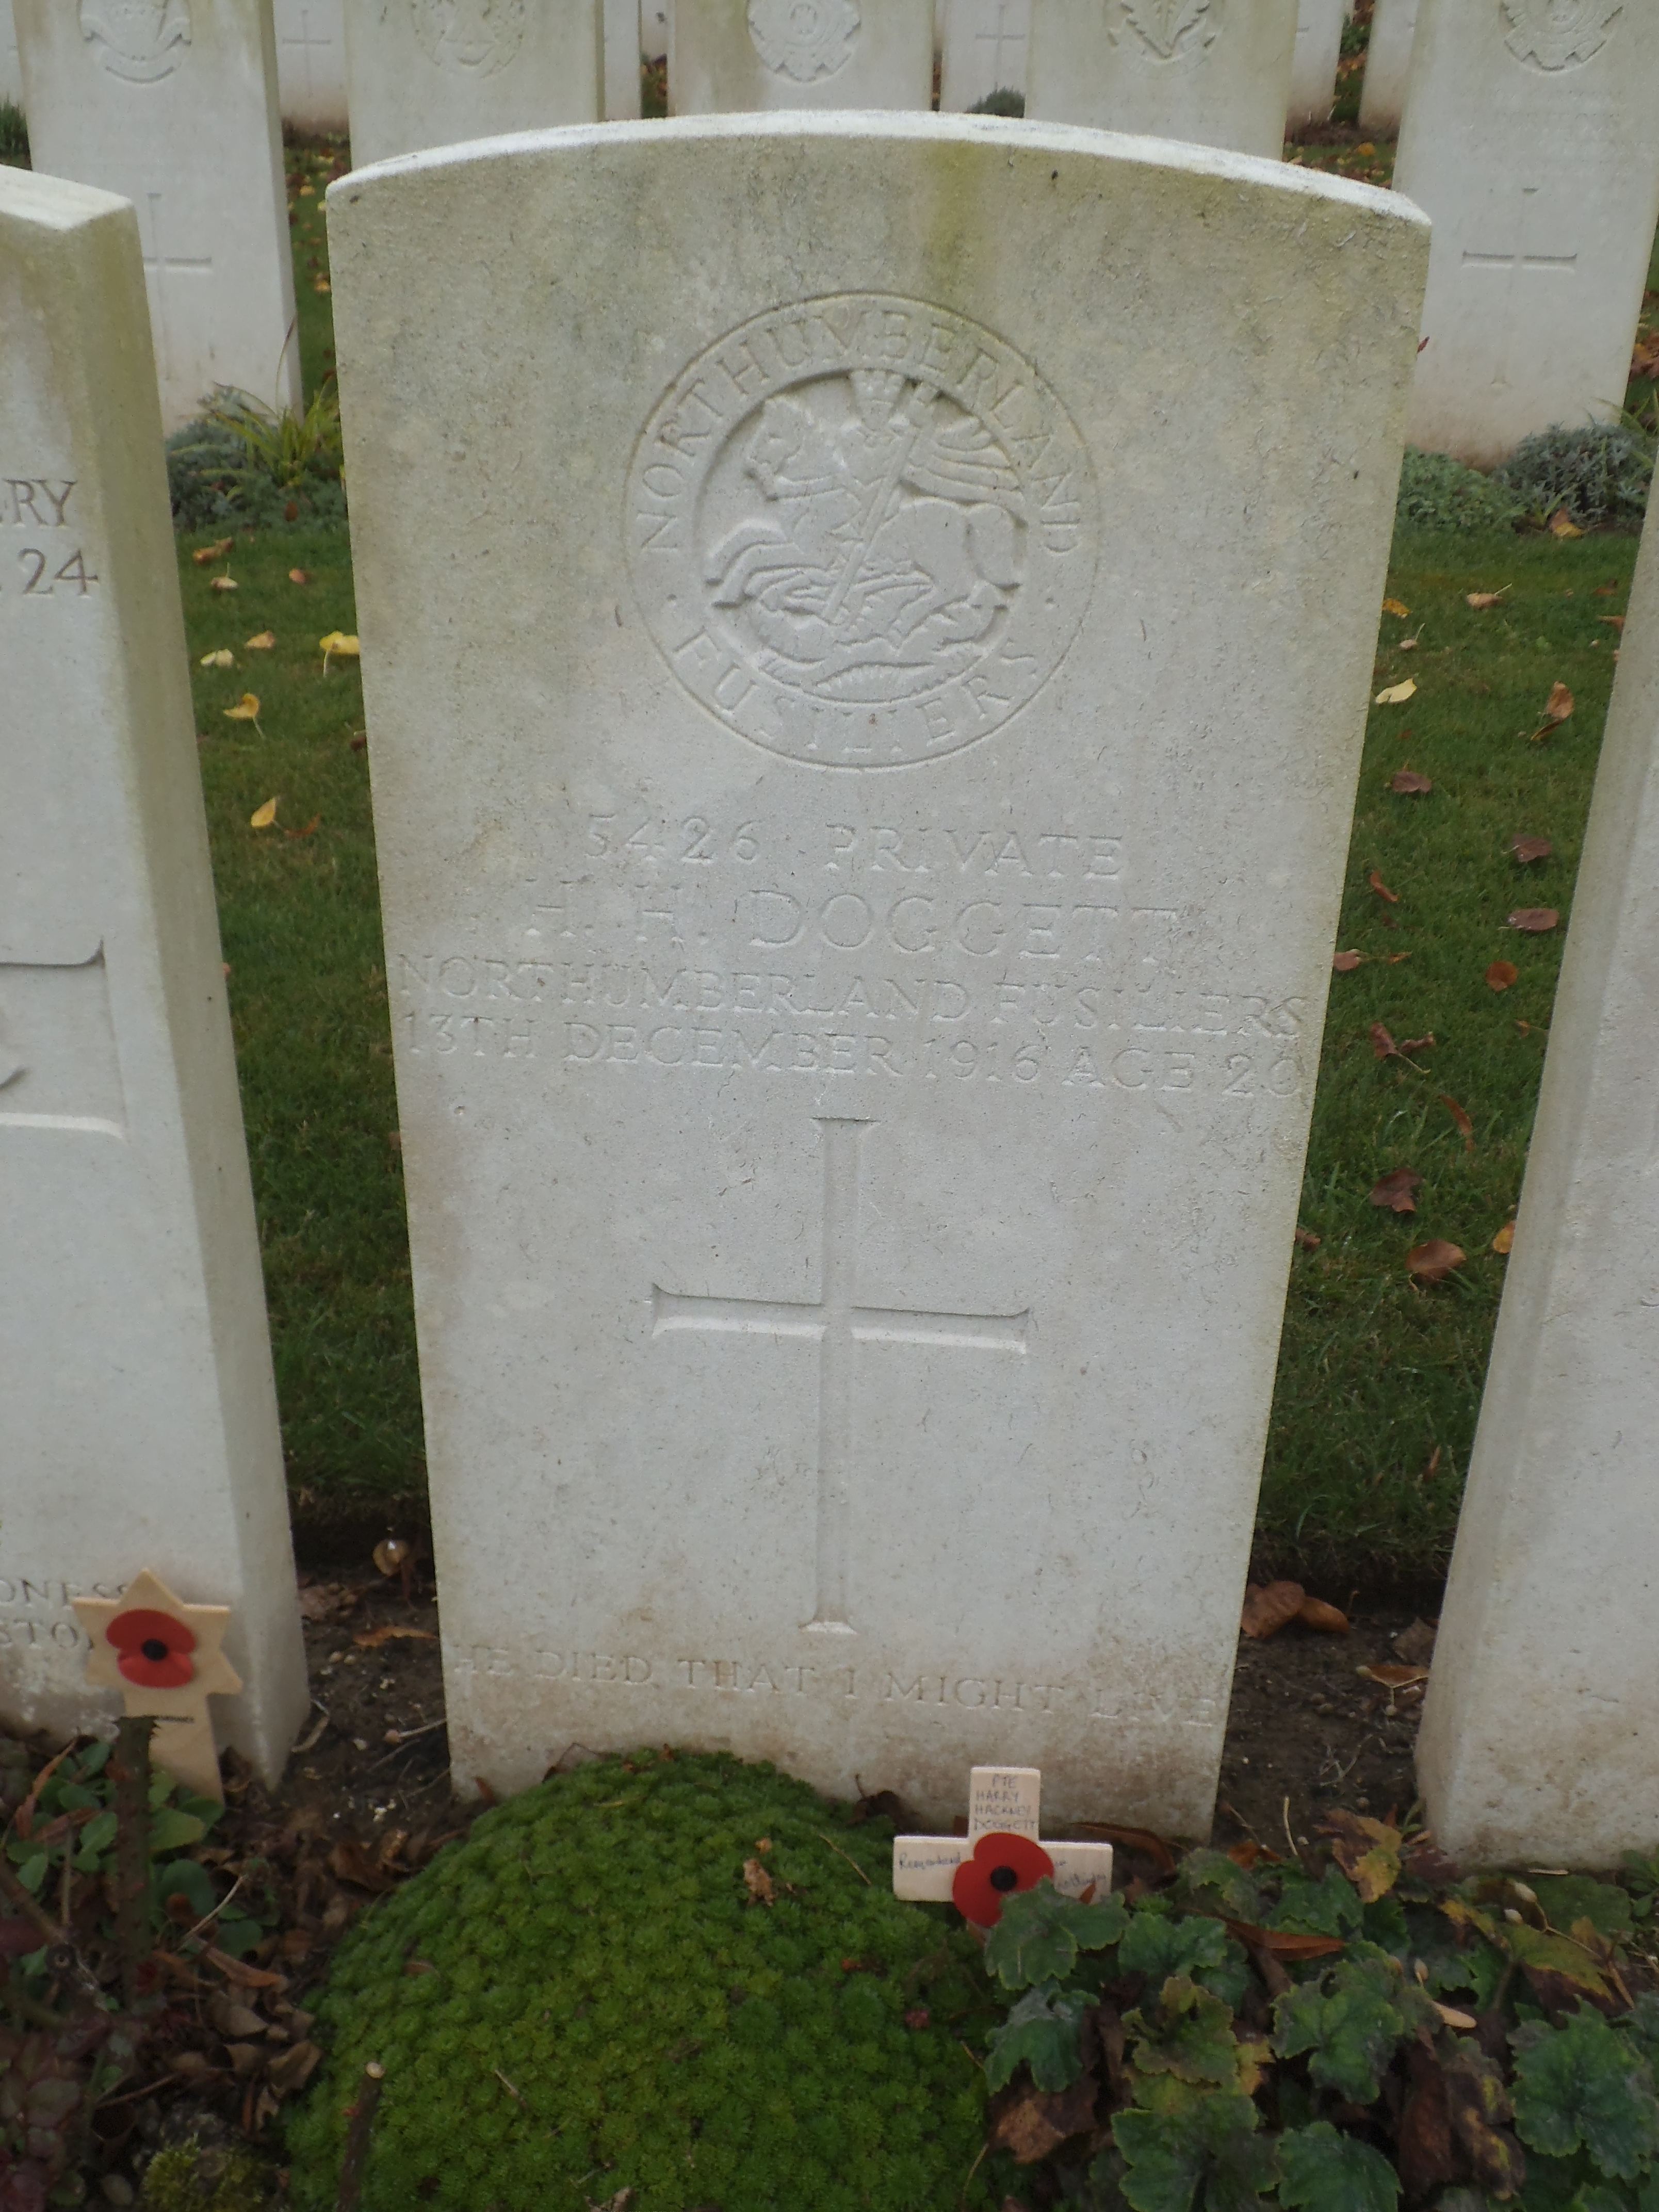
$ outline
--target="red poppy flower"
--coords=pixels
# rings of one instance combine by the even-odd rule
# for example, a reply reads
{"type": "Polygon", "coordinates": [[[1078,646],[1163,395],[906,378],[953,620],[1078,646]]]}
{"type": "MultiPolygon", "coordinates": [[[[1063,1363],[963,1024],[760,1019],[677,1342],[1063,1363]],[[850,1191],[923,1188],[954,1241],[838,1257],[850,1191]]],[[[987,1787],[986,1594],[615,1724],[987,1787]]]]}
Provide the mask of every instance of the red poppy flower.
{"type": "Polygon", "coordinates": [[[117,1614],[109,1623],[106,1639],[118,1651],[118,1669],[128,1680],[147,1687],[172,1688],[182,1686],[191,1680],[197,1669],[189,1655],[196,1648],[197,1637],[184,1623],[160,1610],[137,1608],[117,1614]]]}
{"type": "Polygon", "coordinates": [[[1052,1878],[1054,1869],[1050,1856],[1034,1839],[1012,1833],[992,1832],[979,1838],[972,1856],[959,1864],[953,1879],[952,1899],[967,1920],[981,1928],[994,1927],[999,1921],[1006,1897],[1030,1889],[1044,1878],[1052,1878]]]}

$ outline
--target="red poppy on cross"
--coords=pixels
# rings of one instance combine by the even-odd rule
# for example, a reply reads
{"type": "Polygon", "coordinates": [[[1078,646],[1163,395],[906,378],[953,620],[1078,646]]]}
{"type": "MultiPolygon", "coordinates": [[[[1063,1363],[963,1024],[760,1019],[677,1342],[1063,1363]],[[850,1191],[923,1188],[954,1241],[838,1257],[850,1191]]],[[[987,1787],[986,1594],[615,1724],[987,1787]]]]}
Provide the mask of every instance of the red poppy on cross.
{"type": "Polygon", "coordinates": [[[893,1883],[895,1895],[904,1900],[954,1902],[971,1923],[987,1928],[997,1924],[1005,1899],[1049,1878],[1060,1893],[1073,1897],[1107,1893],[1110,1887],[1114,1852],[1107,1843],[1039,1842],[1040,1769],[975,1767],[970,1771],[969,1817],[967,1837],[900,1836],[894,1839],[893,1883]]]}
{"type": "Polygon", "coordinates": [[[209,1697],[235,1694],[244,1686],[220,1648],[230,1620],[229,1607],[185,1603],[148,1568],[131,1580],[119,1600],[76,1599],[75,1609],[91,1644],[86,1678],[89,1683],[121,1690],[127,1715],[153,1715],[160,1724],[152,1747],[155,1762],[199,1795],[223,1800],[209,1697]]]}

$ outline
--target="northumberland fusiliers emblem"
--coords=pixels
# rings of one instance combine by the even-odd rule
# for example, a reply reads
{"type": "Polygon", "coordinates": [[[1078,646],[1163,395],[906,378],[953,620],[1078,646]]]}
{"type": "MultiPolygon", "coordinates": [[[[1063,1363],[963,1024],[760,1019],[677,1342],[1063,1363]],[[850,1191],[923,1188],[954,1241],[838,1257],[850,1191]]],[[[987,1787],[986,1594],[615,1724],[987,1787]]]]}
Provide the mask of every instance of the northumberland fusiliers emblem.
{"type": "Polygon", "coordinates": [[[950,312],[905,299],[860,294],[803,303],[757,318],[704,352],[662,399],[641,440],[629,482],[628,550],[641,610],[673,673],[696,700],[741,735],[771,751],[817,766],[892,768],[926,761],[985,738],[1029,702],[1058,666],[1080,623],[1092,587],[1097,529],[1093,476],[1079,434],[1033,367],[994,334],[950,312]]]}
{"type": "Polygon", "coordinates": [[[526,24],[526,0],[410,0],[416,39],[428,58],[442,69],[465,76],[483,77],[495,75],[515,58],[522,42],[526,24]]]}
{"type": "Polygon", "coordinates": [[[1589,62],[1605,45],[1623,9],[1622,0],[1500,0],[1506,25],[1505,45],[1517,60],[1551,74],[1589,62]]]}
{"type": "Polygon", "coordinates": [[[186,55],[191,36],[188,0],[80,0],[78,21],[81,32],[107,73],[133,82],[155,82],[174,73],[186,55]]]}
{"type": "Polygon", "coordinates": [[[767,69],[803,83],[835,74],[850,59],[861,15],[852,0],[749,0],[747,19],[752,44],[767,69]]]}

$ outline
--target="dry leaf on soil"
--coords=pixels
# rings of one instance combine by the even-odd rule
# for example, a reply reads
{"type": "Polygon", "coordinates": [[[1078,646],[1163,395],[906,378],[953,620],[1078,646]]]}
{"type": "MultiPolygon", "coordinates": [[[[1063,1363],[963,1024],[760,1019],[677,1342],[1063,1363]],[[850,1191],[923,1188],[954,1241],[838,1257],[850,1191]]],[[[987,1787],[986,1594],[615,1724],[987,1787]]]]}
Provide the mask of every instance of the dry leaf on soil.
{"type": "Polygon", "coordinates": [[[1409,616],[1410,609],[1396,599],[1386,598],[1382,604],[1382,612],[1403,619],[1409,616]]]}
{"type": "Polygon", "coordinates": [[[1442,1282],[1458,1267],[1463,1264],[1468,1256],[1462,1249],[1444,1239],[1433,1238],[1407,1252],[1406,1262],[1408,1272],[1419,1280],[1428,1283],[1442,1282]]]}
{"type": "Polygon", "coordinates": [[[1507,1255],[1512,1249],[1515,1233],[1515,1222],[1511,1220],[1504,1224],[1497,1232],[1492,1241],[1491,1249],[1501,1255],[1507,1255]]]}
{"type": "Polygon", "coordinates": [[[1466,603],[1474,611],[1486,611],[1498,605],[1505,594],[1512,587],[1505,586],[1497,592],[1477,592],[1466,594],[1466,603]]]}
{"type": "Polygon", "coordinates": [[[1377,1181],[1369,1194],[1370,1202],[1375,1206],[1393,1211],[1397,1214],[1415,1213],[1414,1191],[1425,1181],[1423,1175],[1404,1165],[1389,1172],[1377,1181]]]}
{"type": "Polygon", "coordinates": [[[1379,706],[1401,704],[1415,696],[1418,688],[1413,679],[1407,678],[1398,684],[1386,688],[1376,696],[1375,703],[1379,706]]]}
{"type": "Polygon", "coordinates": [[[1440,1101],[1449,1111],[1463,1139],[1466,1152],[1473,1152],[1475,1148],[1473,1125],[1470,1116],[1459,1103],[1447,1094],[1439,1094],[1440,1101]]]}
{"type": "Polygon", "coordinates": [[[1516,833],[1510,841],[1510,848],[1518,863],[1527,865],[1549,858],[1553,852],[1553,842],[1547,837],[1516,833]]]}
{"type": "Polygon", "coordinates": [[[268,629],[246,640],[245,643],[247,649],[267,651],[273,649],[276,641],[275,634],[268,629]]]}
{"type": "Polygon", "coordinates": [[[1434,788],[1431,780],[1418,772],[1407,769],[1401,769],[1395,773],[1390,780],[1390,787],[1395,793],[1403,795],[1421,795],[1430,793],[1434,788]]]}
{"type": "Polygon", "coordinates": [[[1485,981],[1494,992],[1502,992],[1510,988],[1519,980],[1519,970],[1512,963],[1498,960],[1492,963],[1486,972],[1485,981]]]}
{"type": "Polygon", "coordinates": [[[1301,1584],[1290,1581],[1277,1581],[1263,1587],[1252,1583],[1247,1587],[1241,1620],[1242,1632],[1258,1640],[1266,1640],[1297,1615],[1306,1595],[1301,1584]]]}
{"type": "Polygon", "coordinates": [[[1544,933],[1553,930],[1559,925],[1559,910],[1547,908],[1527,908],[1512,911],[1507,918],[1509,926],[1528,933],[1544,933]]]}
{"type": "Polygon", "coordinates": [[[271,826],[276,820],[278,801],[277,798],[272,798],[257,809],[250,817],[250,826],[256,829],[263,829],[271,826]]]}
{"type": "Polygon", "coordinates": [[[228,648],[221,648],[208,653],[201,656],[199,665],[204,667],[226,669],[234,665],[234,655],[228,648]]]}
{"type": "Polygon", "coordinates": [[[990,2141],[994,2147],[1009,2151],[1018,2163],[1030,2165],[1048,2156],[1065,2141],[1093,2127],[1097,2084],[1092,2074],[1085,2071],[1074,2084],[1060,2092],[1042,2092],[1029,2082],[1012,2088],[992,2104],[990,2141]]]}
{"type": "Polygon", "coordinates": [[[1340,1609],[1327,1601],[1305,1595],[1297,1616],[1303,1625],[1321,1633],[1346,1635],[1351,1631],[1348,1618],[1340,1609]]]}
{"type": "Polygon", "coordinates": [[[1399,1876],[1403,1842],[1401,1832],[1391,1825],[1357,1814],[1335,1810],[1321,1825],[1321,1832],[1333,1838],[1333,1857],[1353,1883],[1364,1905],[1374,1903],[1393,1887],[1399,1876]]]}
{"type": "Polygon", "coordinates": [[[1377,870],[1372,869],[1368,877],[1369,886],[1376,894],[1391,904],[1400,902],[1401,896],[1386,884],[1377,870]]]}
{"type": "Polygon", "coordinates": [[[1380,1662],[1358,1668],[1357,1674],[1394,1691],[1426,1683],[1430,1671],[1425,1665],[1398,1664],[1391,1662],[1380,1662]]]}
{"type": "Polygon", "coordinates": [[[415,1640],[438,1641],[434,1632],[398,1624],[388,1624],[372,1629],[356,1632],[353,1641],[358,1647],[376,1648],[392,1640],[415,1640]]]}

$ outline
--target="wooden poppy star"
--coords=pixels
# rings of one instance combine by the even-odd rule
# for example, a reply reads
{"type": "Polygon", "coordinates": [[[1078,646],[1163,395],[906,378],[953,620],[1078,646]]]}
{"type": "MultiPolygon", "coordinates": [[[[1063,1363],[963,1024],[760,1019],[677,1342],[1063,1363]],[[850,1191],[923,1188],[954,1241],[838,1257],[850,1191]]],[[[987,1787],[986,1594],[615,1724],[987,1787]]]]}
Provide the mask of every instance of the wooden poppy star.
{"type": "Polygon", "coordinates": [[[969,1821],[967,1837],[899,1836],[894,1840],[893,1881],[895,1896],[910,1901],[952,1901],[969,1922],[983,1929],[996,1925],[1006,1898],[1031,1888],[1046,1877],[1061,1894],[1076,1897],[1109,1890],[1114,1856],[1109,1844],[1087,1843],[1039,1843],[1040,1769],[975,1767],[970,1771],[969,1821]]]}
{"type": "Polygon", "coordinates": [[[160,1766],[198,1795],[222,1802],[223,1796],[209,1697],[239,1692],[244,1686],[222,1650],[230,1617],[229,1607],[185,1604],[148,1568],[134,1577],[118,1600],[76,1599],[74,1610],[92,1642],[86,1679],[92,1685],[120,1689],[127,1716],[153,1716],[160,1723],[153,1741],[153,1756],[160,1766]]]}

